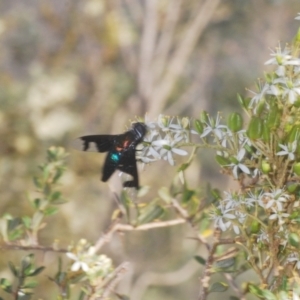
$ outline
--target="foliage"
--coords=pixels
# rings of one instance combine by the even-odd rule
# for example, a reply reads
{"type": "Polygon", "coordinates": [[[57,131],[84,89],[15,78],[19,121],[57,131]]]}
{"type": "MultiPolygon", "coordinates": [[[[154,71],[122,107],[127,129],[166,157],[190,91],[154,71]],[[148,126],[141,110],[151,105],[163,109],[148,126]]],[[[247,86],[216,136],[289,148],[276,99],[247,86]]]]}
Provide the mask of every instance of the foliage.
{"type": "MultiPolygon", "coordinates": [[[[39,167],[40,175],[34,178],[35,195],[27,198],[33,212],[18,217],[5,213],[1,219],[2,250],[13,252],[26,252],[20,263],[7,262],[12,277],[1,275],[0,287],[12,299],[33,299],[35,290],[41,283],[41,272],[57,287],[56,299],[136,299],[129,293],[119,293],[118,284],[129,270],[130,265],[122,256],[119,263],[114,254],[104,255],[103,245],[112,244],[115,233],[136,232],[158,229],[155,234],[160,235],[162,229],[184,224],[191,228],[193,240],[207,252],[193,253],[193,258],[201,275],[199,282],[200,289],[198,299],[207,299],[211,294],[228,292],[230,299],[245,299],[250,295],[260,299],[299,299],[299,274],[300,266],[299,245],[300,241],[299,224],[300,127],[300,68],[299,49],[300,39],[298,33],[292,44],[282,49],[280,44],[266,64],[275,65],[275,70],[265,74],[265,80],[258,81],[258,90],[250,97],[238,96],[238,100],[245,112],[245,116],[236,112],[229,114],[226,124],[222,122],[221,113],[214,118],[205,111],[200,112],[198,119],[161,115],[155,120],[139,118],[148,126],[148,133],[136,156],[142,164],[154,164],[158,160],[164,160],[171,165],[177,164],[189,154],[188,158],[179,165],[169,187],[161,187],[153,198],[146,187],[138,191],[138,202],[131,190],[123,190],[120,195],[116,195],[118,208],[110,214],[110,224],[97,241],[88,242],[84,237],[64,248],[59,248],[55,240],[52,246],[44,245],[40,235],[50,229],[53,214],[61,218],[62,207],[66,203],[59,187],[65,168],[66,153],[63,148],[51,147],[47,152],[46,162],[39,167]],[[223,174],[234,179],[239,185],[237,189],[223,192],[210,186],[195,189],[189,182],[187,174],[195,162],[195,156],[200,148],[216,152],[216,161],[221,168],[223,174]],[[51,252],[57,260],[56,272],[51,272],[51,266],[38,259],[39,252],[51,252]],[[248,273],[254,274],[251,279],[244,279],[242,284],[238,283],[239,278],[248,273]]],[[[161,87],[150,97],[148,93],[153,87],[147,80],[147,70],[151,64],[149,59],[147,64],[141,68],[143,75],[138,83],[141,98],[146,99],[159,95],[157,99],[166,101],[177,78],[169,78],[171,84],[167,92],[161,87]]],[[[151,275],[147,286],[168,283],[167,276],[151,275]]],[[[42,119],[41,111],[50,109],[46,106],[39,108],[37,122],[42,119]]],[[[145,278],[136,281],[143,286],[145,278]]],[[[33,108],[37,104],[32,100],[33,108]]],[[[54,133],[46,130],[49,135],[54,133]]],[[[124,44],[122,50],[126,51],[124,44]]],[[[70,85],[74,86],[72,79],[70,85]]]]}

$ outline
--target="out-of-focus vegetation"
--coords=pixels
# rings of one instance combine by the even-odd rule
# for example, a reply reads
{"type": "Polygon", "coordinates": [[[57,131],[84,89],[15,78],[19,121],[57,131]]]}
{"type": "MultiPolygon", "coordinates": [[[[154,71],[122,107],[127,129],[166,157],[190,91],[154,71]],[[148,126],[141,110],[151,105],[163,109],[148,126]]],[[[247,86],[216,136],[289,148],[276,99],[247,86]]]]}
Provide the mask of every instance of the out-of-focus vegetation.
{"type": "MultiPolygon", "coordinates": [[[[112,190],[118,190],[115,186],[120,179],[113,179],[109,185],[99,182],[99,172],[104,156],[76,152],[71,149],[71,141],[79,135],[91,133],[118,133],[124,131],[129,119],[148,113],[150,119],[157,117],[160,113],[198,117],[201,109],[213,112],[220,110],[227,112],[236,106],[236,93],[244,94],[245,86],[250,88],[257,76],[262,76],[262,65],[267,59],[270,47],[274,47],[280,40],[289,41],[296,31],[298,24],[293,20],[299,7],[298,1],[233,1],[208,0],[204,1],[154,1],[56,0],[48,1],[26,0],[1,0],[0,5],[0,179],[1,212],[17,216],[32,215],[32,209],[26,204],[27,192],[35,189],[31,179],[37,172],[37,167],[44,158],[46,149],[51,145],[64,146],[70,153],[67,169],[61,181],[61,190],[68,203],[63,205],[58,213],[47,218],[47,232],[41,229],[39,243],[51,246],[54,241],[59,249],[83,238],[93,243],[105,232],[111,221],[110,216],[116,207],[112,190]]],[[[177,226],[170,229],[156,230],[126,233],[116,237],[103,248],[103,252],[110,255],[116,267],[124,261],[130,261],[132,267],[120,285],[120,290],[138,295],[142,289],[137,286],[146,275],[148,280],[156,272],[166,273],[171,279],[163,286],[152,286],[141,299],[197,299],[200,270],[196,262],[189,262],[196,251],[205,251],[189,238],[189,230],[184,226],[177,226]]],[[[163,162],[159,162],[146,167],[140,174],[141,184],[151,186],[148,196],[156,196],[158,187],[169,186],[174,169],[163,162]]],[[[187,175],[192,185],[198,188],[206,180],[225,187],[228,182],[219,182],[216,168],[210,163],[192,165],[187,175]]],[[[2,272],[0,277],[8,277],[7,260],[17,262],[26,255],[20,250],[1,250],[4,254],[0,264],[2,272]]],[[[36,290],[36,298],[53,299],[57,294],[57,287],[44,276],[42,286],[36,290]]],[[[50,252],[36,252],[36,258],[41,265],[49,265],[57,262],[57,257],[50,252]]],[[[211,161],[204,153],[205,161],[211,161]]]]}

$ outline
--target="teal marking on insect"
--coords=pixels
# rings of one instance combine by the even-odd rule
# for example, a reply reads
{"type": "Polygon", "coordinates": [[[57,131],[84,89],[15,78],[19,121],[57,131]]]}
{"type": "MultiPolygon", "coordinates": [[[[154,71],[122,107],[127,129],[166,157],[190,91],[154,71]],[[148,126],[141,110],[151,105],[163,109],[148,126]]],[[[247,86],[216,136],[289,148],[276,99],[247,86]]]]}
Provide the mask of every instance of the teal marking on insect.
{"type": "Polygon", "coordinates": [[[119,161],[120,157],[118,153],[112,153],[111,155],[111,159],[115,162],[117,163],[119,161]]]}

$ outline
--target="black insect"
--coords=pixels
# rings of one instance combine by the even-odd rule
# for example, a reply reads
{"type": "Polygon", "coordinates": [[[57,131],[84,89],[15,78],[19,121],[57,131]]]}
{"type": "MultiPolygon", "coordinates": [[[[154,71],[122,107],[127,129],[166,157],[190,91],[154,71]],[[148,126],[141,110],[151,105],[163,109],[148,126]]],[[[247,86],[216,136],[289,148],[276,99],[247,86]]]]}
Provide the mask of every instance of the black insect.
{"type": "Polygon", "coordinates": [[[139,182],[135,154],[137,145],[142,142],[147,131],[146,126],[144,123],[137,122],[132,124],[132,128],[128,131],[122,134],[116,135],[91,135],[78,138],[83,141],[83,151],[93,151],[94,146],[96,147],[95,151],[102,152],[108,152],[103,169],[102,181],[105,182],[111,177],[115,170],[119,170],[132,176],[134,180],[127,181],[123,183],[123,187],[133,187],[137,189],[139,188],[139,182]]]}

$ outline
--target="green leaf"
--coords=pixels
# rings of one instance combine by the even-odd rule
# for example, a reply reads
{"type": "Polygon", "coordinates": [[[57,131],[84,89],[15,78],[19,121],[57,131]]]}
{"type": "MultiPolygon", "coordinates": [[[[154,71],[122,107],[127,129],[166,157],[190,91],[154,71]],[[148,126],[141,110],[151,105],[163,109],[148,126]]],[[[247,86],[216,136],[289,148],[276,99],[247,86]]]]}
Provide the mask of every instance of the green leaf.
{"type": "Polygon", "coordinates": [[[49,207],[45,209],[44,208],[44,212],[45,216],[48,216],[56,214],[58,212],[58,208],[54,207],[49,207]]]}
{"type": "Polygon", "coordinates": [[[41,273],[45,268],[46,267],[42,266],[35,269],[36,270],[32,270],[26,275],[29,276],[35,276],[41,273]]]}
{"type": "Polygon", "coordinates": [[[16,266],[10,261],[9,260],[8,265],[9,267],[14,276],[18,278],[19,276],[19,272],[17,268],[18,267],[14,267],[16,266]]]}
{"type": "Polygon", "coordinates": [[[139,217],[138,218],[139,224],[149,223],[152,221],[157,219],[163,215],[165,211],[164,210],[160,205],[154,204],[155,205],[152,204],[148,205],[142,210],[142,211],[139,217]]]}
{"type": "Polygon", "coordinates": [[[26,216],[22,217],[22,219],[23,223],[28,230],[31,226],[31,218],[27,216],[26,216]]]}
{"type": "Polygon", "coordinates": [[[206,260],[200,256],[196,255],[198,256],[194,256],[195,260],[202,265],[205,265],[206,264],[206,260]]]}
{"type": "Polygon", "coordinates": [[[54,201],[59,199],[60,197],[61,199],[61,192],[57,191],[55,191],[50,195],[49,199],[50,201],[54,201]]]}
{"type": "Polygon", "coordinates": [[[227,284],[223,282],[216,282],[214,283],[213,283],[209,289],[209,292],[225,292],[228,288],[228,284],[227,284]]]}
{"type": "Polygon", "coordinates": [[[42,184],[41,179],[37,177],[33,177],[33,182],[36,187],[36,188],[41,189],[42,188],[42,184]]]}
{"type": "Polygon", "coordinates": [[[262,293],[265,300],[276,300],[277,298],[273,293],[268,290],[263,290],[262,293]]]}
{"type": "Polygon", "coordinates": [[[32,267],[32,261],[34,257],[34,254],[30,253],[32,254],[29,254],[24,257],[23,258],[21,262],[21,273],[24,274],[29,271],[32,267]]]}
{"type": "Polygon", "coordinates": [[[41,200],[40,198],[35,198],[32,203],[34,208],[37,209],[39,209],[40,208],[41,200]]]}
{"type": "Polygon", "coordinates": [[[219,155],[217,155],[216,154],[215,159],[220,166],[222,167],[224,166],[228,166],[230,164],[230,160],[229,159],[219,155]]]}
{"type": "Polygon", "coordinates": [[[45,182],[48,180],[50,173],[50,165],[45,165],[42,170],[43,175],[42,173],[42,175],[45,182]]]}
{"type": "Polygon", "coordinates": [[[162,200],[168,204],[170,204],[172,199],[172,196],[171,196],[168,188],[166,187],[162,187],[158,190],[158,194],[162,200]]]}
{"type": "Polygon", "coordinates": [[[57,169],[55,174],[53,178],[53,183],[56,183],[60,178],[62,176],[65,169],[66,168],[60,167],[62,168],[57,169]]]}
{"type": "Polygon", "coordinates": [[[231,258],[227,258],[222,260],[217,261],[215,264],[218,268],[220,268],[224,269],[232,267],[235,263],[236,262],[236,258],[234,257],[229,257],[231,258]]]}
{"type": "Polygon", "coordinates": [[[130,212],[130,208],[132,201],[125,190],[122,190],[120,197],[120,201],[121,203],[125,208],[127,216],[129,216],[130,212]]]}
{"type": "Polygon", "coordinates": [[[263,295],[263,291],[257,286],[253,284],[249,284],[248,287],[250,293],[260,298],[261,298],[265,297],[263,295]]]}
{"type": "Polygon", "coordinates": [[[3,290],[8,293],[12,293],[12,285],[9,280],[5,278],[1,278],[0,281],[0,285],[3,290]]]}
{"type": "Polygon", "coordinates": [[[194,190],[190,190],[186,189],[183,194],[182,198],[182,202],[185,203],[189,202],[196,193],[194,190]]]}
{"type": "Polygon", "coordinates": [[[30,289],[35,288],[38,284],[38,282],[34,281],[30,281],[32,282],[26,282],[26,284],[21,287],[24,289],[30,289]]]}

